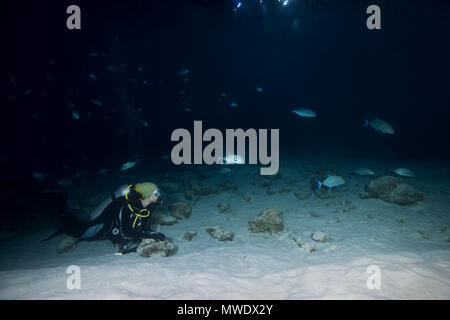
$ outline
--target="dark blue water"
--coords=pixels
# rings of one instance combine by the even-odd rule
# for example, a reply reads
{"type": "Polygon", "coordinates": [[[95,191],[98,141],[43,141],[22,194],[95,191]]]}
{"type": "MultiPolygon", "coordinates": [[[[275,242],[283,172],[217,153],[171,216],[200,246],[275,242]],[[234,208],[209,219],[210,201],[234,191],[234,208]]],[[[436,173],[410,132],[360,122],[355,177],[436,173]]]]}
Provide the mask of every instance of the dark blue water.
{"type": "Polygon", "coordinates": [[[446,1],[362,1],[357,2],[293,0],[285,7],[274,1],[265,1],[263,6],[254,1],[243,1],[243,6],[236,11],[234,1],[132,1],[77,1],[82,13],[82,30],[67,30],[65,10],[71,2],[8,1],[3,5],[1,24],[2,52],[0,81],[3,128],[1,157],[3,202],[12,212],[50,206],[57,212],[66,189],[57,184],[83,170],[86,176],[95,179],[97,170],[103,167],[117,173],[124,163],[138,159],[142,167],[176,170],[175,166],[160,158],[169,154],[174,143],[170,141],[171,132],[178,127],[193,131],[193,120],[202,120],[204,128],[280,129],[280,160],[284,153],[300,157],[305,155],[321,157],[325,154],[393,161],[449,160],[450,156],[450,41],[450,4],[446,1]],[[365,9],[373,3],[381,7],[381,30],[367,30],[365,9]],[[364,125],[364,117],[372,120],[378,117],[389,122],[395,130],[395,135],[377,133],[364,125]],[[318,114],[317,119],[298,118],[291,109],[308,106],[318,114]],[[41,193],[44,189],[63,193],[46,201],[41,193]],[[191,70],[185,77],[176,74],[184,68],[191,70]],[[38,171],[46,177],[40,180],[32,175],[38,171]],[[233,102],[240,104],[235,109],[228,105],[233,102]],[[78,113],[79,119],[73,118],[73,109],[78,113]],[[96,105],[92,99],[101,101],[102,106],[96,105]]]}

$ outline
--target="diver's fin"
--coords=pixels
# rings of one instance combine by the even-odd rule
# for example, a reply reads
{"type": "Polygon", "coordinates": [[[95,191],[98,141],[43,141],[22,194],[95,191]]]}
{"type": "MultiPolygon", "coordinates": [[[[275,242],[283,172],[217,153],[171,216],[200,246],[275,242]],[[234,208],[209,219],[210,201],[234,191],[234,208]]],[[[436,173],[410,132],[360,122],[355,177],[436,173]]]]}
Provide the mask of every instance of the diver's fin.
{"type": "Polygon", "coordinates": [[[59,229],[57,230],[56,230],[53,234],[46,238],[41,240],[42,241],[46,241],[51,239],[57,236],[64,234],[63,229],[59,229]]]}
{"type": "Polygon", "coordinates": [[[367,118],[364,119],[365,121],[364,127],[365,126],[366,128],[369,123],[369,120],[368,122],[367,118]]]}

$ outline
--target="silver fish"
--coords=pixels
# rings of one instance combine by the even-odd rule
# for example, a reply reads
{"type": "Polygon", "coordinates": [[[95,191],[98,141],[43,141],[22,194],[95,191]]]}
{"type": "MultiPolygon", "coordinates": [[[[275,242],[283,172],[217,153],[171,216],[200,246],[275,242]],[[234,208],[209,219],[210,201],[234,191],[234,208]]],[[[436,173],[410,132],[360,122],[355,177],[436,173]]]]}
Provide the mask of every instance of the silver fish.
{"type": "Polygon", "coordinates": [[[121,169],[120,170],[120,171],[124,171],[129,169],[133,167],[138,163],[139,163],[139,160],[135,160],[137,161],[128,162],[122,165],[121,169]]]}
{"type": "Polygon", "coordinates": [[[322,182],[320,182],[317,178],[316,181],[318,184],[318,189],[320,189],[322,185],[324,185],[330,189],[342,185],[346,183],[344,179],[342,178],[343,177],[330,175],[322,182]]]}
{"type": "Polygon", "coordinates": [[[388,134],[394,134],[394,130],[390,124],[385,121],[382,120],[377,117],[375,120],[369,121],[366,118],[365,121],[365,126],[366,128],[369,124],[375,131],[377,131],[388,134]]]}
{"type": "Polygon", "coordinates": [[[408,169],[404,168],[398,168],[394,170],[393,170],[397,175],[407,177],[416,177],[415,173],[412,171],[408,169]]]}
{"type": "Polygon", "coordinates": [[[303,108],[300,108],[295,110],[290,110],[295,113],[301,117],[309,117],[309,118],[313,117],[317,117],[316,113],[314,111],[307,109],[303,108]]]}
{"type": "Polygon", "coordinates": [[[180,70],[177,74],[180,76],[184,76],[190,73],[190,70],[188,68],[184,68],[180,70]]]}
{"type": "Polygon", "coordinates": [[[78,120],[80,117],[78,113],[74,110],[72,112],[73,119],[74,118],[78,120]]]}
{"type": "Polygon", "coordinates": [[[99,105],[97,106],[101,106],[104,104],[100,101],[95,99],[93,99],[90,101],[94,104],[99,105]]]}
{"type": "Polygon", "coordinates": [[[47,175],[43,173],[38,172],[34,172],[33,175],[34,178],[40,181],[45,181],[47,177],[47,175]]]}
{"type": "Polygon", "coordinates": [[[375,175],[375,172],[373,170],[366,168],[360,168],[355,170],[352,172],[356,175],[365,176],[371,176],[375,175]]]}

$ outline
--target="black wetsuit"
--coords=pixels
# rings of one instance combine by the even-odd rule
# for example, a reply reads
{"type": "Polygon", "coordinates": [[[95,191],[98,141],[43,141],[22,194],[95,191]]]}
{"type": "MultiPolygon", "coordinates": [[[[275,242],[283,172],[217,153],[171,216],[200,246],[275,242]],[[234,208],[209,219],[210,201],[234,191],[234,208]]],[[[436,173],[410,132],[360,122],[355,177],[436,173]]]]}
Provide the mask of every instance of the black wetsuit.
{"type": "MultiPolygon", "coordinates": [[[[106,237],[115,245],[116,245],[121,253],[126,253],[135,251],[140,240],[147,238],[151,238],[160,241],[165,239],[164,234],[150,231],[150,215],[147,215],[147,211],[140,213],[143,207],[140,201],[135,201],[131,211],[129,204],[123,196],[114,199],[102,212],[97,218],[92,221],[81,221],[68,217],[64,223],[65,227],[65,233],[83,240],[89,240],[101,237],[106,237]],[[140,216],[136,216],[137,212],[140,216]]],[[[150,207],[150,212],[153,210],[150,207]]]]}

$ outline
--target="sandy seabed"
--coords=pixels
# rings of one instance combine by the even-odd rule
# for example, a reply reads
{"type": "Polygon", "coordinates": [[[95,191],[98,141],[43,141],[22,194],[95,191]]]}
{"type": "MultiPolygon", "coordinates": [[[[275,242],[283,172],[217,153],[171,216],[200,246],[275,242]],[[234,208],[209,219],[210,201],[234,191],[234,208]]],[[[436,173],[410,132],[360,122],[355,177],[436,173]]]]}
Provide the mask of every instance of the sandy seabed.
{"type": "MultiPolygon", "coordinates": [[[[230,166],[232,173],[220,174],[220,166],[206,169],[212,174],[203,176],[199,181],[202,185],[213,185],[224,179],[239,186],[237,190],[223,191],[200,197],[192,206],[192,216],[173,225],[156,225],[157,230],[172,238],[178,249],[177,254],[167,257],[156,256],[144,258],[135,253],[115,257],[113,244],[105,240],[80,242],[76,248],[64,254],[55,254],[62,236],[43,242],[39,241],[54,232],[54,225],[47,219],[38,220],[30,231],[21,234],[13,240],[0,242],[0,299],[450,299],[450,235],[448,229],[450,222],[450,167],[441,163],[382,163],[373,161],[341,159],[333,162],[290,158],[282,162],[278,178],[270,178],[270,193],[266,187],[253,185],[255,166],[230,166]],[[425,200],[409,207],[384,202],[379,199],[360,199],[359,194],[373,178],[351,175],[352,171],[359,167],[368,167],[383,176],[388,168],[407,167],[415,171],[417,178],[407,179],[407,183],[421,192],[425,200]],[[294,192],[311,185],[310,181],[316,171],[337,171],[346,181],[346,187],[333,192],[331,198],[321,199],[313,193],[303,201],[297,198],[294,192]],[[277,208],[283,220],[284,229],[276,234],[254,233],[249,230],[249,221],[268,208],[277,208]],[[80,266],[81,275],[81,289],[68,290],[66,283],[69,276],[66,271],[70,265],[80,266]],[[212,238],[206,229],[211,226],[219,226],[234,233],[234,240],[221,242],[212,238]],[[368,289],[371,265],[379,269],[380,289],[368,289]],[[317,231],[325,232],[330,240],[316,243],[310,236],[317,231]],[[227,213],[219,213],[218,205],[225,201],[232,210],[227,213]],[[183,238],[186,231],[197,231],[197,235],[189,242],[183,238]]],[[[166,181],[161,181],[161,175],[144,174],[127,177],[111,177],[101,176],[95,180],[75,185],[67,190],[72,196],[100,189],[106,195],[130,178],[178,186],[190,179],[196,179],[198,170],[184,169],[166,181]]],[[[164,195],[167,204],[177,201],[188,202],[180,191],[164,195]]]]}

